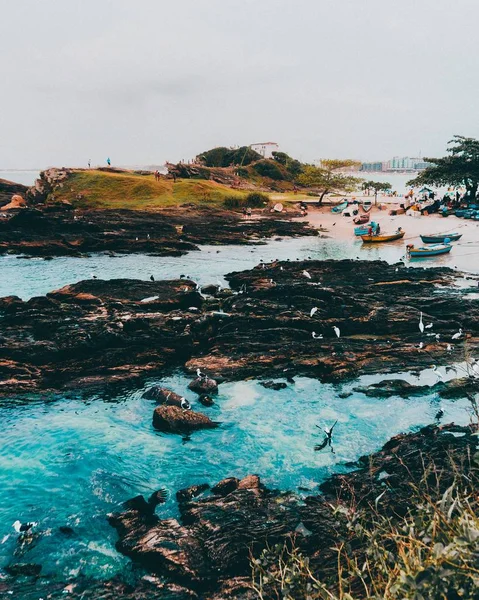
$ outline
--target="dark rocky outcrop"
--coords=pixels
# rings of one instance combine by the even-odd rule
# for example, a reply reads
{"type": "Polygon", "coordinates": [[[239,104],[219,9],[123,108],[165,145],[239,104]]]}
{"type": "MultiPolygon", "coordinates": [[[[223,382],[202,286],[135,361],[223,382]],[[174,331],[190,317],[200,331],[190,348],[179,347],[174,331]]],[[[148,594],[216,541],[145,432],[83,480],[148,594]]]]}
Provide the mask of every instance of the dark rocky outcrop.
{"type": "Polygon", "coordinates": [[[187,385],[189,389],[194,392],[201,395],[206,394],[216,394],[218,391],[218,386],[217,381],[213,379],[208,377],[198,377],[187,385]]]}
{"type": "Polygon", "coordinates": [[[441,427],[429,426],[416,433],[395,436],[378,452],[359,460],[357,471],[334,476],[321,485],[321,494],[302,498],[292,494],[269,489],[262,485],[258,476],[252,475],[240,480],[233,478],[223,480],[210,489],[206,484],[192,487],[177,493],[181,519],[161,519],[155,515],[147,515],[133,507],[122,513],[110,516],[110,522],[119,534],[118,549],[153,573],[193,591],[203,599],[234,598],[235,585],[241,582],[243,589],[239,597],[246,599],[251,556],[258,556],[264,547],[293,542],[309,560],[313,572],[321,578],[331,572],[337,558],[335,548],[347,542],[351,552],[361,554],[361,546],[351,539],[351,530],[346,527],[345,510],[336,510],[337,506],[365,508],[364,518],[374,518],[378,510],[393,519],[404,516],[411,506],[412,490],[426,480],[432,501],[440,497],[458,475],[477,489],[479,482],[476,461],[478,441],[477,428],[446,425],[441,427]]]}
{"type": "MultiPolygon", "coordinates": [[[[218,299],[203,299],[193,281],[86,280],[25,302],[16,297],[0,298],[0,393],[98,386],[120,382],[133,382],[171,366],[184,366],[194,374],[198,368],[207,372],[212,378],[198,378],[191,384],[197,394],[214,393],[217,387],[210,380],[280,377],[306,375],[326,381],[342,381],[362,374],[407,371],[463,361],[467,339],[467,351],[473,356],[479,345],[479,302],[475,296],[461,295],[453,286],[456,274],[448,269],[408,269],[381,262],[347,261],[284,262],[230,275],[231,284],[236,291],[219,300],[224,313],[218,312],[218,299]],[[442,337],[421,335],[418,328],[420,311],[442,337]],[[461,327],[466,335],[456,342],[450,338],[461,327]],[[312,331],[324,334],[322,339],[313,339],[312,331]],[[332,326],[340,327],[341,337],[336,337],[332,326]],[[302,273],[305,267],[312,276],[310,281],[302,273]],[[425,340],[426,348],[418,348],[419,340],[425,340]],[[310,318],[311,307],[319,308],[310,318]]],[[[455,377],[465,381],[436,386],[439,393],[460,396],[475,390],[478,381],[459,369],[455,377]]],[[[366,392],[387,395],[397,391],[375,388],[366,392]]],[[[419,392],[401,384],[403,394],[419,392]]]]}
{"type": "Polygon", "coordinates": [[[48,257],[65,255],[80,256],[93,252],[122,253],[142,253],[160,256],[179,256],[193,250],[198,250],[198,244],[256,244],[262,239],[277,236],[317,235],[316,230],[305,224],[287,219],[276,219],[266,214],[260,219],[246,222],[237,214],[217,209],[195,207],[189,208],[163,209],[157,212],[122,210],[84,210],[55,205],[39,207],[35,204],[26,209],[12,211],[0,220],[0,253],[20,254],[48,257]]]}
{"type": "Polygon", "coordinates": [[[153,415],[153,424],[154,428],[160,431],[170,433],[186,433],[197,430],[204,429],[212,429],[218,427],[218,423],[213,421],[206,415],[189,410],[185,410],[176,406],[162,405],[155,409],[153,415]]]}

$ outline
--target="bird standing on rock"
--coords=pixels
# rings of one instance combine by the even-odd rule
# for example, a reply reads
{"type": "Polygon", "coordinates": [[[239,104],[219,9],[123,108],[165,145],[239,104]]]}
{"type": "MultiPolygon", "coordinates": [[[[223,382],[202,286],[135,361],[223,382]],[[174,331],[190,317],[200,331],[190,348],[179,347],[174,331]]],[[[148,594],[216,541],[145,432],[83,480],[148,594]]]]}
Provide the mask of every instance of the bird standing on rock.
{"type": "Polygon", "coordinates": [[[424,313],[420,312],[419,329],[422,334],[424,332],[424,328],[423,317],[422,319],[423,314],[424,313]]]}
{"type": "Polygon", "coordinates": [[[155,279],[153,275],[150,275],[150,279],[152,282],[156,280],[155,279]]]}
{"type": "Polygon", "coordinates": [[[340,339],[340,331],[339,327],[335,326],[333,326],[333,329],[338,339],[339,337],[340,339]]]}

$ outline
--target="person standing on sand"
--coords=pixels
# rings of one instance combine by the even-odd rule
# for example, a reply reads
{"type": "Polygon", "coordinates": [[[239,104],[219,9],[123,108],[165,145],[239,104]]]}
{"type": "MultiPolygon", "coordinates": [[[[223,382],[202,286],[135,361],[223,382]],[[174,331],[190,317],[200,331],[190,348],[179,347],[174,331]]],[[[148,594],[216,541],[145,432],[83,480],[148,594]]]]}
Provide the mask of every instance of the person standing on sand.
{"type": "Polygon", "coordinates": [[[107,165],[110,167],[111,166],[111,162],[110,157],[108,157],[106,163],[107,161],[107,165]]]}

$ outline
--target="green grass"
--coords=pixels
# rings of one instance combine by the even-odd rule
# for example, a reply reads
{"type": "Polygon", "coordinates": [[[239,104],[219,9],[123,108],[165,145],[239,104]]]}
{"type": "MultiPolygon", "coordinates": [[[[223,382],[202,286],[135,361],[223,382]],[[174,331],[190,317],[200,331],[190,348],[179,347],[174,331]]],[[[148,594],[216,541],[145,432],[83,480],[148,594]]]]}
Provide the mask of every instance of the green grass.
{"type": "Polygon", "coordinates": [[[75,206],[83,208],[153,210],[180,205],[186,203],[221,207],[226,198],[245,196],[245,193],[211,181],[186,179],[166,180],[155,181],[154,175],[148,176],[140,175],[128,172],[114,173],[94,170],[88,171],[79,170],[73,171],[62,187],[57,187],[54,192],[55,201],[67,200],[75,206]]]}

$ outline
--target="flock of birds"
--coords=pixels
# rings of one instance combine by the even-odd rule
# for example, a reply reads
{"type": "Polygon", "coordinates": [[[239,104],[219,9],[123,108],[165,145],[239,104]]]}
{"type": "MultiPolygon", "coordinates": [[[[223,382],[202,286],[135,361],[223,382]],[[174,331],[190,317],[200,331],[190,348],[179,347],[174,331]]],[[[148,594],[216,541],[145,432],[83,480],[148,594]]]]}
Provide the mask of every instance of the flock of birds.
{"type": "MultiPolygon", "coordinates": [[[[469,376],[479,378],[479,359],[472,359],[470,364],[465,368],[461,366],[453,367],[447,367],[445,371],[451,370],[457,373],[457,369],[462,369],[469,376]]],[[[337,421],[329,428],[324,428],[325,437],[323,441],[315,446],[313,450],[318,451],[322,450],[326,447],[330,447],[332,452],[334,453],[332,442],[333,431],[338,421],[337,421]]],[[[420,311],[419,326],[419,330],[421,334],[433,328],[433,323],[424,324],[423,313],[420,311]]],[[[461,339],[464,333],[461,327],[459,330],[451,336],[451,341],[455,342],[461,339]]],[[[432,365],[432,369],[437,378],[437,381],[444,380],[444,376],[439,370],[437,365],[432,365]]],[[[190,410],[192,405],[183,397],[181,397],[181,407],[185,410],[190,410]]],[[[323,334],[319,334],[315,331],[312,331],[312,337],[315,341],[324,339],[323,334]]],[[[440,406],[435,416],[436,420],[440,420],[444,414],[444,409],[440,406]]],[[[341,330],[336,324],[332,328],[337,338],[341,338],[341,330]]],[[[203,379],[208,379],[208,376],[199,369],[196,372],[198,378],[203,379]]],[[[307,279],[312,280],[312,275],[305,268],[301,274],[307,279]]],[[[311,318],[317,313],[319,307],[312,307],[309,314],[311,318]]],[[[428,333],[428,335],[434,336],[436,341],[439,342],[441,338],[441,334],[428,333]]],[[[419,350],[425,350],[425,343],[421,340],[417,346],[419,350]]],[[[246,293],[246,284],[243,284],[237,294],[246,293]]],[[[453,349],[452,343],[447,343],[446,350],[451,353],[453,349]]],[[[181,274],[180,279],[190,280],[189,275],[181,274]]],[[[261,258],[260,265],[262,269],[266,269],[266,264],[261,258]]],[[[201,295],[201,286],[196,283],[196,289],[201,295]]],[[[222,284],[218,279],[218,289],[222,289],[222,284]]],[[[150,274],[150,280],[154,283],[155,277],[150,274]]],[[[268,281],[273,285],[276,285],[272,278],[268,281]]],[[[97,279],[96,275],[92,274],[92,278],[97,279]]],[[[189,291],[189,287],[185,287],[185,291],[189,291]]],[[[279,269],[283,270],[282,265],[279,269]]]]}

